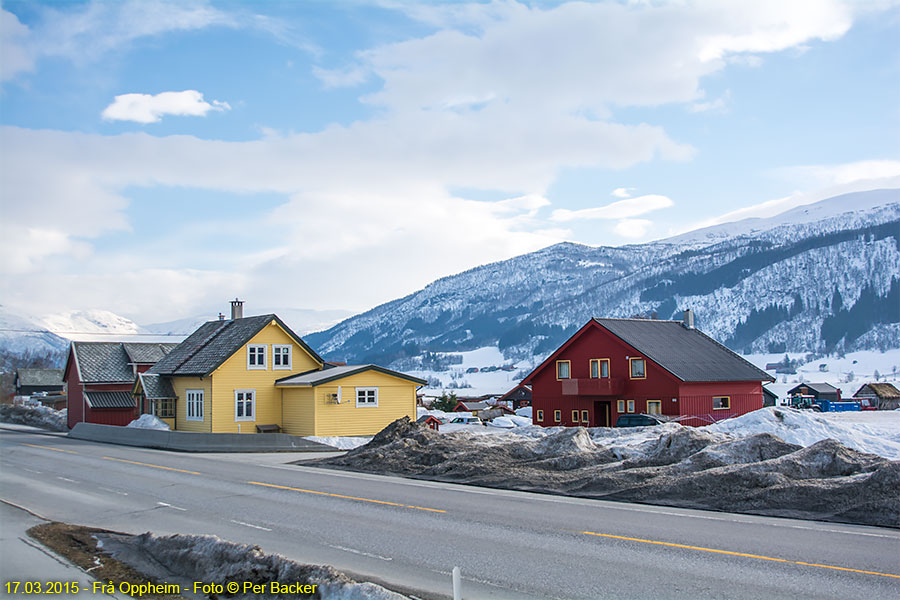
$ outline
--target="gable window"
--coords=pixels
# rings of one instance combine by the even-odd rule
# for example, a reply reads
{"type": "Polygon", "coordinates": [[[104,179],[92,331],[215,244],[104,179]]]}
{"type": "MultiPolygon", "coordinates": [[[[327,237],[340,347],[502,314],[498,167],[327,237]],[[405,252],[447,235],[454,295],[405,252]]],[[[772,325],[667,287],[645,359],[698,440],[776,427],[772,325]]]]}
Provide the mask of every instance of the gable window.
{"type": "Polygon", "coordinates": [[[273,369],[290,370],[292,367],[292,349],[291,345],[273,345],[273,369]]]}
{"type": "Polygon", "coordinates": [[[557,422],[561,422],[561,410],[555,410],[554,413],[554,421],[557,422]]]}
{"type": "Polygon", "coordinates": [[[647,414],[661,414],[661,401],[657,400],[647,400],[647,414]]]}
{"type": "Polygon", "coordinates": [[[713,410],[719,410],[730,409],[730,396],[720,396],[718,397],[713,397],[713,410]]]}
{"type": "Polygon", "coordinates": [[[579,422],[579,411],[577,410],[573,410],[572,413],[572,421],[576,423],[579,422]]]}
{"type": "Polygon", "coordinates": [[[609,359],[592,359],[590,362],[590,374],[591,378],[609,378],[609,359]]]}
{"type": "Polygon", "coordinates": [[[570,379],[570,361],[566,360],[560,360],[556,362],[557,370],[557,380],[570,379]]]}
{"type": "Polygon", "coordinates": [[[266,353],[267,345],[251,344],[247,346],[247,368],[250,370],[264,370],[267,368],[266,363],[266,353]]]}
{"type": "Polygon", "coordinates": [[[542,422],[544,421],[544,411],[542,410],[537,410],[537,421],[542,422]]]}
{"type": "Polygon", "coordinates": [[[378,407],[378,387],[358,387],[356,390],[356,407],[364,407],[368,406],[373,407],[378,407]]]}
{"type": "Polygon", "coordinates": [[[645,364],[645,360],[642,358],[629,358],[630,370],[630,379],[646,379],[645,364]]]}
{"type": "Polygon", "coordinates": [[[635,401],[633,400],[627,400],[627,412],[630,413],[634,413],[635,411],[635,401]]]}
{"type": "Polygon", "coordinates": [[[235,390],[235,421],[255,421],[255,390],[235,390]]]}
{"type": "Polygon", "coordinates": [[[622,413],[626,412],[625,411],[625,400],[617,400],[617,412],[622,413]]]}
{"type": "Polygon", "coordinates": [[[189,390],[191,389],[185,391],[186,404],[186,420],[191,421],[203,421],[203,408],[204,390],[189,390]]]}

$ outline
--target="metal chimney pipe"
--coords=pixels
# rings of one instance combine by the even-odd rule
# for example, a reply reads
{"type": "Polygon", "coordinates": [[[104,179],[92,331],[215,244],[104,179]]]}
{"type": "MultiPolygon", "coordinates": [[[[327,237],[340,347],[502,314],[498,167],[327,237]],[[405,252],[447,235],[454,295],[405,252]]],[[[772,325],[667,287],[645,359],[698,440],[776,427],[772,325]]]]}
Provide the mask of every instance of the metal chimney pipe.
{"type": "Polygon", "coordinates": [[[690,329],[694,329],[694,314],[691,309],[687,309],[683,311],[683,324],[686,328],[690,329]]]}
{"type": "Polygon", "coordinates": [[[243,318],[243,301],[236,298],[231,302],[231,320],[235,320],[243,318]]]}

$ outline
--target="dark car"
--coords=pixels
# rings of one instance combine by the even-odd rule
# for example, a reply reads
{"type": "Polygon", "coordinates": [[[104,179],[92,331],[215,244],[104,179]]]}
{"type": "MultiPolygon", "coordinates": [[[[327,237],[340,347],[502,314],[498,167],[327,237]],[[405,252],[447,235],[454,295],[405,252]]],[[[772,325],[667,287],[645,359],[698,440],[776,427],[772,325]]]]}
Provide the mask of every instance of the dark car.
{"type": "Polygon", "coordinates": [[[629,427],[652,426],[658,425],[664,422],[664,421],[652,415],[638,414],[634,414],[630,415],[622,415],[618,417],[615,426],[618,427],[629,427]]]}

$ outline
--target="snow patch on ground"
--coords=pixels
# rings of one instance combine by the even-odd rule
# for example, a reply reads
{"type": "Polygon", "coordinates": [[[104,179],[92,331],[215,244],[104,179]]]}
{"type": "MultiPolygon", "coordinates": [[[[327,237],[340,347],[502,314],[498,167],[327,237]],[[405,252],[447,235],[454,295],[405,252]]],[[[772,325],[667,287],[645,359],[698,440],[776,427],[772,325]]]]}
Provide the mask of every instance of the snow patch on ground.
{"type": "Polygon", "coordinates": [[[67,425],[67,409],[57,410],[38,404],[21,406],[17,405],[0,405],[0,422],[4,422],[31,426],[56,431],[67,432],[69,429],[67,425]]]}
{"type": "MultiPolygon", "coordinates": [[[[317,586],[317,597],[338,600],[400,600],[407,598],[372,583],[358,583],[332,567],[300,564],[277,554],[266,554],[257,546],[233,543],[208,535],[181,535],[157,536],[149,532],[139,535],[108,534],[99,538],[104,548],[115,558],[152,577],[191,588],[194,581],[213,582],[224,585],[229,581],[252,582],[270,587],[271,582],[313,584],[317,586]]],[[[280,597],[274,594],[239,593],[228,597],[240,600],[280,597]]]]}
{"type": "Polygon", "coordinates": [[[127,427],[134,428],[161,430],[170,430],[170,426],[152,414],[143,414],[139,418],[128,423],[127,427]]]}
{"type": "Polygon", "coordinates": [[[304,439],[334,447],[339,450],[350,450],[364,445],[371,441],[372,436],[305,436],[304,439]]]}

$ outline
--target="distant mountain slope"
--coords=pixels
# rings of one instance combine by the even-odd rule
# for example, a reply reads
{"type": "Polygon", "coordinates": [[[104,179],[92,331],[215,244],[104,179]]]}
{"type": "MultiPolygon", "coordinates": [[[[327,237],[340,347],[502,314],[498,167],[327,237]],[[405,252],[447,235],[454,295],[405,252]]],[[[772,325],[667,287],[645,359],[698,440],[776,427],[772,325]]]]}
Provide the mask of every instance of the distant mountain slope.
{"type": "Polygon", "coordinates": [[[685,307],[695,310],[698,327],[741,352],[824,351],[900,347],[900,190],[875,190],[838,196],[767,219],[749,219],[646,244],[618,247],[594,247],[565,243],[440,279],[418,292],[383,305],[306,338],[324,357],[359,362],[394,362],[429,351],[460,351],[496,344],[509,357],[520,358],[547,353],[592,316],[623,317],[656,313],[662,319],[677,317],[685,307]]]}
{"type": "Polygon", "coordinates": [[[27,353],[34,355],[54,354],[64,352],[69,344],[67,340],[38,325],[33,321],[25,317],[11,312],[4,307],[0,305],[0,348],[13,355],[23,355],[27,353]]]}

